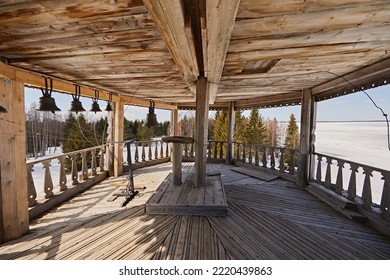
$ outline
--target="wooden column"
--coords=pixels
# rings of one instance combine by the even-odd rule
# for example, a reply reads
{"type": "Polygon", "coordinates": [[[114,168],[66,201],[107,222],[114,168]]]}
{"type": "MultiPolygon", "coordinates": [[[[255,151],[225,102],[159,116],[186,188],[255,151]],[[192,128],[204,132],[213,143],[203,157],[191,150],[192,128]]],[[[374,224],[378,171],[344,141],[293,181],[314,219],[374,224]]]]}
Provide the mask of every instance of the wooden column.
{"type": "Polygon", "coordinates": [[[301,111],[300,134],[300,148],[298,162],[298,172],[296,181],[297,185],[302,187],[306,187],[310,178],[311,159],[311,155],[314,151],[314,136],[316,116],[316,104],[313,97],[310,89],[305,89],[302,93],[301,111]]]}
{"type": "Polygon", "coordinates": [[[109,172],[109,176],[114,176],[114,138],[115,132],[114,128],[115,126],[114,121],[115,109],[115,103],[112,103],[113,107],[113,111],[108,112],[107,117],[107,124],[108,122],[107,131],[107,141],[108,145],[106,149],[106,166],[109,172]]]}
{"type": "Polygon", "coordinates": [[[228,136],[227,143],[226,164],[231,164],[233,163],[234,145],[233,147],[234,135],[235,116],[234,103],[235,102],[229,102],[228,115],[228,136]]]}
{"type": "Polygon", "coordinates": [[[114,176],[117,177],[122,175],[123,171],[123,142],[124,120],[124,103],[122,102],[115,102],[114,105],[114,161],[114,176]]]}
{"type": "Polygon", "coordinates": [[[174,109],[172,110],[171,111],[171,130],[170,132],[171,136],[178,136],[179,134],[179,120],[178,109],[174,109]]]}
{"type": "Polygon", "coordinates": [[[0,164],[1,168],[0,197],[0,206],[2,217],[0,220],[1,225],[0,238],[0,243],[19,238],[28,231],[29,227],[28,202],[27,181],[26,150],[26,135],[25,122],[24,99],[24,85],[22,82],[13,80],[0,74],[0,89],[1,105],[7,109],[8,113],[0,114],[0,125],[1,129],[0,138],[0,164]]]}
{"type": "Polygon", "coordinates": [[[205,77],[199,77],[197,81],[196,88],[196,114],[195,145],[195,187],[201,187],[205,186],[206,168],[206,161],[208,129],[208,121],[209,99],[209,91],[207,81],[205,77]]]}

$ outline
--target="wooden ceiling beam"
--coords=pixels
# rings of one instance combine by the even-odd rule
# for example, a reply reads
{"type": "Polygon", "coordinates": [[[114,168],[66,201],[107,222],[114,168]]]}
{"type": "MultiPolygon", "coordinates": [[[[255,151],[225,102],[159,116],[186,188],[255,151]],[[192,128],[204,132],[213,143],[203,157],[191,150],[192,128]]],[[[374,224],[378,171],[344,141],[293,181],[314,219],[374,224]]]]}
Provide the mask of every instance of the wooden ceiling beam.
{"type": "Polygon", "coordinates": [[[209,0],[206,2],[207,14],[207,52],[204,57],[205,59],[206,75],[207,79],[210,84],[210,89],[209,96],[211,105],[215,102],[221,77],[222,75],[228,49],[236,17],[240,2],[240,0],[209,0]]]}
{"type": "MultiPolygon", "coordinates": [[[[8,65],[0,61],[0,76],[10,79],[22,82],[27,86],[37,88],[45,87],[45,82],[44,77],[51,78],[53,81],[53,90],[62,93],[71,94],[75,94],[75,83],[46,75],[29,71],[8,65]]],[[[127,104],[149,107],[149,100],[133,97],[130,95],[123,95],[120,93],[108,91],[90,87],[80,84],[79,83],[81,96],[89,98],[95,98],[95,90],[99,90],[99,96],[100,100],[109,100],[110,93],[112,96],[112,101],[116,102],[121,101],[127,104]]],[[[155,102],[155,107],[161,109],[167,109],[171,110],[177,108],[177,105],[163,102],[155,102]]]]}
{"type": "Polygon", "coordinates": [[[145,6],[149,12],[153,20],[160,32],[175,62],[183,76],[185,84],[190,87],[194,85],[199,75],[199,71],[196,58],[191,46],[192,42],[189,42],[185,28],[185,17],[181,0],[142,0],[145,6]]]}

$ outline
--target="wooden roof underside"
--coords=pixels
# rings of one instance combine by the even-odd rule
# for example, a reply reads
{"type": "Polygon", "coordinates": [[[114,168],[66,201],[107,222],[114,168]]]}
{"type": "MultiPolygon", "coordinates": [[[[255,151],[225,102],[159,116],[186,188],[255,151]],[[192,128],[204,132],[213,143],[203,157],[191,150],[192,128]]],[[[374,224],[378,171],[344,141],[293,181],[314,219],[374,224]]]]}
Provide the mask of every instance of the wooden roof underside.
{"type": "Polygon", "coordinates": [[[16,1],[0,1],[0,55],[2,61],[12,66],[122,96],[127,104],[133,99],[154,99],[157,103],[189,108],[195,105],[195,84],[198,76],[205,75],[210,83],[210,107],[224,106],[230,101],[235,101],[238,108],[248,108],[252,106],[285,105],[300,102],[301,90],[311,88],[318,100],[358,90],[355,86],[368,88],[386,83],[390,80],[390,2],[386,0],[281,0],[277,1],[253,0],[143,0],[124,1],[120,0],[96,0],[70,1],[66,0],[16,1]]]}

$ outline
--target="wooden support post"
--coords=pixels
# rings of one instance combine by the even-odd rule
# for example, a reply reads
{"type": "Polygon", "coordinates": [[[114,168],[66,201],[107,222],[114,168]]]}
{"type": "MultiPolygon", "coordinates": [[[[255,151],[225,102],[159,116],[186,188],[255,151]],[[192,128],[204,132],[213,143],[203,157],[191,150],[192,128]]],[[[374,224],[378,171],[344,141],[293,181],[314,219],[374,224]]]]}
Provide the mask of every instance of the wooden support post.
{"type": "Polygon", "coordinates": [[[107,144],[108,144],[106,148],[106,166],[109,173],[109,176],[114,176],[114,125],[114,111],[110,111],[107,115],[107,120],[108,124],[107,131],[107,144]]]}
{"type": "Polygon", "coordinates": [[[310,157],[314,143],[314,131],[313,129],[315,121],[315,103],[310,89],[305,89],[302,93],[301,117],[300,140],[300,148],[298,162],[298,171],[296,183],[297,185],[302,187],[306,187],[308,183],[310,175],[310,157]]]}
{"type": "Polygon", "coordinates": [[[26,135],[25,122],[24,99],[24,84],[4,76],[0,75],[0,95],[1,105],[7,109],[8,113],[0,114],[0,125],[1,129],[0,138],[0,163],[1,167],[0,198],[0,212],[3,216],[0,220],[0,243],[19,238],[28,231],[29,227],[28,200],[27,175],[26,154],[26,135]]]}
{"type": "Polygon", "coordinates": [[[206,166],[208,127],[208,121],[209,99],[209,91],[207,81],[205,77],[201,77],[197,80],[196,89],[196,119],[195,142],[195,187],[204,187],[206,179],[206,166]]]}
{"type": "Polygon", "coordinates": [[[123,172],[123,142],[124,120],[124,103],[122,102],[115,102],[114,105],[114,140],[114,176],[117,177],[121,176],[123,172]]]}
{"type": "Polygon", "coordinates": [[[228,134],[227,145],[226,160],[226,164],[231,164],[233,163],[234,143],[233,145],[234,137],[234,133],[235,117],[234,102],[229,102],[228,115],[228,134]]]}
{"type": "Polygon", "coordinates": [[[179,120],[178,109],[175,109],[171,110],[171,128],[170,135],[173,136],[178,136],[180,134],[179,129],[179,120]]]}

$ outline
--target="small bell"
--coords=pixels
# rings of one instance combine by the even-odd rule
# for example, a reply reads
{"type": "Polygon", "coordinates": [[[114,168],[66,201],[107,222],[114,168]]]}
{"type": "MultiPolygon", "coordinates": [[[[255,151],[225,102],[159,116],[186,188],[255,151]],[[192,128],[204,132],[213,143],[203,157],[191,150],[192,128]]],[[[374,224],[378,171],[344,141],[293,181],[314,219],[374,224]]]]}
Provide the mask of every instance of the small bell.
{"type": "Polygon", "coordinates": [[[77,99],[75,99],[71,102],[71,106],[70,110],[71,112],[75,112],[77,114],[78,112],[82,112],[86,110],[82,107],[82,103],[77,99]]]}
{"type": "Polygon", "coordinates": [[[146,119],[145,126],[149,127],[154,126],[156,126],[158,124],[156,114],[154,112],[154,102],[152,101],[150,101],[149,112],[146,119]]]}
{"type": "Polygon", "coordinates": [[[107,105],[105,111],[109,112],[114,110],[112,108],[112,107],[110,102],[107,102],[107,105]]]}
{"type": "Polygon", "coordinates": [[[45,111],[52,112],[54,115],[55,111],[61,111],[60,108],[59,108],[56,106],[54,98],[48,95],[43,95],[45,96],[40,97],[39,106],[37,109],[39,111],[45,111]]]}
{"type": "Polygon", "coordinates": [[[99,105],[97,101],[98,100],[94,100],[92,104],[92,107],[90,111],[96,113],[96,112],[100,112],[103,110],[101,110],[99,105]]]}

